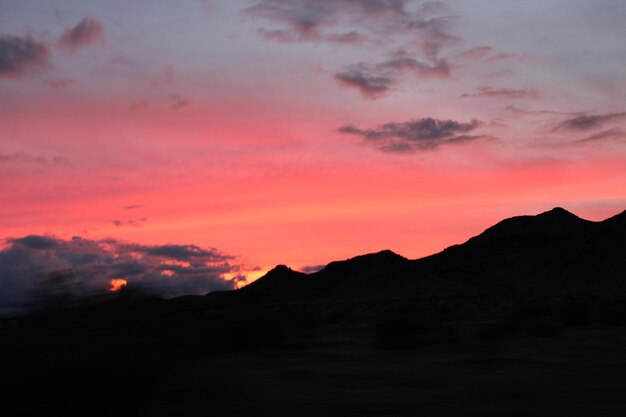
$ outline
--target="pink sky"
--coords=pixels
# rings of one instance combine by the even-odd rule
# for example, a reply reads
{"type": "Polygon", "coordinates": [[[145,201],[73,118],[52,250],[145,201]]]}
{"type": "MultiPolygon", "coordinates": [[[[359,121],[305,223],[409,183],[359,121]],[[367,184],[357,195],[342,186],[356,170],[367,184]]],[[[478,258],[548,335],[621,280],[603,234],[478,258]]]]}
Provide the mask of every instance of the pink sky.
{"type": "Polygon", "coordinates": [[[626,72],[626,5],[622,0],[504,2],[457,0],[440,3],[403,0],[292,0],[147,2],[13,1],[0,4],[0,234],[8,248],[13,239],[29,235],[48,235],[64,241],[78,235],[93,242],[108,238],[143,245],[196,245],[230,255],[250,280],[279,263],[298,269],[386,248],[415,259],[464,241],[507,216],[538,213],[559,205],[586,219],[600,220],[626,210],[626,72]]]}

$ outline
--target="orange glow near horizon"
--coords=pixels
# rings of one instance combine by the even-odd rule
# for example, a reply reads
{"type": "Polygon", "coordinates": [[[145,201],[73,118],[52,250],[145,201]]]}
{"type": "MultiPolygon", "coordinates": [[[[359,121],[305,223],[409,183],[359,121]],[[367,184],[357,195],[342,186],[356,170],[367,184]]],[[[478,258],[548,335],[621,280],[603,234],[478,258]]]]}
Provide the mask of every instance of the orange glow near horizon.
{"type": "Polygon", "coordinates": [[[109,291],[112,292],[118,292],[127,286],[127,280],[123,279],[111,279],[110,282],[110,286],[109,291]]]}

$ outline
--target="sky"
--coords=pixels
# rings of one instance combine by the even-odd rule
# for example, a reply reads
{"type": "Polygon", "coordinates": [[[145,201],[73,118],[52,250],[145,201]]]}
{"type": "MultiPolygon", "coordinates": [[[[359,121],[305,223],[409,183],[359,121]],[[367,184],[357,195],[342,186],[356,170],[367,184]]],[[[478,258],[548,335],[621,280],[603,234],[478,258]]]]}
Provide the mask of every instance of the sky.
{"type": "Polygon", "coordinates": [[[559,205],[589,220],[602,220],[626,209],[626,25],[626,4],[621,0],[527,0],[523,2],[485,0],[430,2],[403,0],[293,0],[81,1],[0,0],[0,277],[7,289],[0,308],[28,299],[62,270],[64,291],[77,292],[109,288],[116,279],[148,285],[167,296],[234,288],[256,279],[278,263],[309,272],[331,261],[386,249],[417,259],[464,241],[507,216],[538,213],[559,205]]]}

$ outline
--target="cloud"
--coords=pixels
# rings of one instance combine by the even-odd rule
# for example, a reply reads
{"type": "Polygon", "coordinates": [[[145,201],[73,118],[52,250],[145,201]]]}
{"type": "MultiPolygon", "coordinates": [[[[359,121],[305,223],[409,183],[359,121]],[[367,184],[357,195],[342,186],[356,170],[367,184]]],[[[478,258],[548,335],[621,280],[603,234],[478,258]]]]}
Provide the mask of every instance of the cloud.
{"type": "Polygon", "coordinates": [[[576,113],[571,113],[559,111],[549,110],[531,110],[522,108],[512,105],[508,105],[503,109],[508,113],[509,113],[516,117],[527,116],[541,116],[545,115],[549,116],[558,115],[573,115],[576,113]]]}
{"type": "Polygon", "coordinates": [[[529,56],[525,54],[520,54],[497,52],[493,47],[487,46],[477,46],[464,51],[456,55],[459,58],[467,60],[483,61],[484,62],[493,63],[499,61],[523,61],[529,58],[529,56]]]}
{"type": "Polygon", "coordinates": [[[29,36],[23,37],[9,35],[0,37],[0,77],[13,78],[18,78],[30,71],[50,67],[48,47],[44,44],[36,41],[29,36]]]}
{"type": "Polygon", "coordinates": [[[626,117],[626,112],[621,113],[616,113],[597,115],[589,115],[585,114],[566,119],[558,123],[553,129],[553,131],[586,131],[598,128],[609,122],[626,117]]]}
{"type": "Polygon", "coordinates": [[[392,86],[400,81],[403,74],[411,73],[421,78],[451,78],[451,65],[448,60],[439,56],[443,48],[461,42],[460,38],[452,33],[451,28],[454,18],[442,2],[426,2],[416,8],[409,8],[410,0],[263,0],[244,10],[246,14],[265,21],[272,26],[258,28],[259,34],[267,40],[288,43],[303,43],[307,42],[352,45],[367,45],[375,50],[382,46],[391,51],[390,58],[348,65],[334,74],[334,78],[342,85],[358,89],[365,98],[376,98],[390,92],[392,86]]]}
{"type": "Polygon", "coordinates": [[[104,41],[104,25],[98,20],[87,16],[75,26],[71,28],[66,28],[58,41],[58,46],[68,54],[73,54],[85,47],[104,41]]]}
{"type": "Polygon", "coordinates": [[[584,143],[604,141],[612,139],[621,139],[626,138],[626,133],[622,129],[616,128],[612,128],[614,129],[605,130],[593,135],[589,136],[578,141],[580,143],[584,143]]]}
{"type": "Polygon", "coordinates": [[[350,87],[358,89],[365,98],[378,98],[391,91],[392,87],[398,83],[404,74],[411,74],[423,79],[434,78],[451,78],[451,67],[447,60],[443,59],[438,59],[435,63],[431,64],[422,62],[408,55],[404,50],[394,52],[390,58],[380,63],[374,65],[363,63],[352,65],[341,71],[335,74],[334,78],[341,84],[350,87]]]}
{"type": "Polygon", "coordinates": [[[432,118],[422,118],[422,119],[399,123],[393,122],[382,125],[374,129],[362,129],[349,125],[341,127],[338,132],[359,136],[368,144],[374,146],[378,149],[387,152],[407,153],[418,151],[433,150],[442,145],[457,144],[474,141],[485,137],[468,135],[482,124],[475,119],[468,123],[464,123],[451,120],[440,120],[432,118]]]}
{"type": "Polygon", "coordinates": [[[204,294],[211,291],[235,289],[239,281],[243,280],[244,266],[232,263],[233,257],[211,248],[207,249],[192,245],[143,245],[124,242],[112,239],[92,240],[77,237],[67,240],[50,236],[30,235],[25,237],[6,239],[8,246],[0,252],[0,315],[16,314],[56,302],[69,302],[96,295],[107,293],[113,279],[124,279],[130,288],[165,297],[178,296],[188,294],[204,294]]]}
{"type": "Polygon", "coordinates": [[[384,16],[390,17],[403,14],[406,1],[402,0],[334,0],[321,2],[314,0],[263,0],[248,8],[243,12],[255,18],[260,18],[270,23],[281,25],[283,27],[276,29],[259,28],[258,33],[267,40],[290,43],[307,42],[354,43],[364,41],[365,35],[350,28],[360,21],[366,20],[370,24],[384,16]],[[341,29],[342,25],[347,25],[348,29],[341,29]]]}
{"type": "Polygon", "coordinates": [[[413,32],[419,37],[419,44],[423,53],[430,61],[435,62],[439,59],[439,54],[443,47],[458,43],[462,40],[457,36],[452,34],[450,30],[451,23],[453,19],[449,16],[425,17],[418,16],[408,24],[408,29],[413,32]]]}
{"type": "Polygon", "coordinates": [[[138,209],[144,207],[141,205],[127,205],[122,208],[131,210],[134,209],[138,209]]]}
{"type": "Polygon", "coordinates": [[[482,97],[495,98],[518,99],[522,99],[526,98],[531,99],[536,99],[540,98],[540,94],[534,90],[502,88],[497,88],[486,86],[479,86],[475,93],[466,93],[461,95],[460,98],[478,98],[482,97]]]}
{"type": "Polygon", "coordinates": [[[415,74],[422,78],[451,78],[451,67],[446,59],[436,59],[434,63],[430,64],[418,61],[414,58],[409,57],[404,54],[399,54],[389,60],[379,64],[379,67],[385,69],[390,69],[398,73],[403,72],[407,72],[415,74]]]}
{"type": "Polygon", "coordinates": [[[194,245],[160,245],[162,246],[145,247],[141,248],[149,255],[154,256],[161,256],[182,261],[189,261],[203,259],[213,262],[222,261],[232,259],[231,256],[224,255],[214,249],[206,250],[194,245]]]}
{"type": "Polygon", "coordinates": [[[336,73],[334,77],[342,85],[358,89],[365,98],[376,98],[381,96],[388,92],[395,82],[390,74],[386,74],[376,67],[372,68],[368,64],[360,63],[349,67],[343,71],[336,73]]]}
{"type": "Polygon", "coordinates": [[[259,34],[266,39],[272,41],[295,43],[300,42],[361,43],[366,41],[378,42],[389,36],[405,35],[418,36],[418,42],[426,53],[432,57],[436,56],[440,48],[445,44],[459,40],[448,31],[451,18],[445,5],[440,2],[426,2],[414,11],[406,7],[411,1],[405,0],[263,0],[244,10],[245,14],[279,26],[271,28],[259,28],[259,34]]]}
{"type": "Polygon", "coordinates": [[[45,236],[35,235],[29,235],[22,238],[8,239],[8,242],[12,244],[18,244],[30,249],[49,249],[53,248],[57,245],[57,241],[53,238],[45,236]]]}

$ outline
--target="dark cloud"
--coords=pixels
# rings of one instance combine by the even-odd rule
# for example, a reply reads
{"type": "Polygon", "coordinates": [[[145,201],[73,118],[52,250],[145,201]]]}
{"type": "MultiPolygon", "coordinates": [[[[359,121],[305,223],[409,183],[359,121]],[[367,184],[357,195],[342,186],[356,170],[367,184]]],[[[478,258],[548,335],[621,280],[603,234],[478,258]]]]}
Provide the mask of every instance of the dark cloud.
{"type": "Polygon", "coordinates": [[[596,142],[617,139],[621,139],[626,138],[626,133],[622,129],[616,128],[612,128],[614,129],[605,130],[593,135],[589,136],[578,141],[579,143],[583,143],[596,142]]]}
{"type": "Polygon", "coordinates": [[[482,97],[495,98],[518,99],[536,99],[540,98],[540,94],[536,91],[532,90],[503,88],[497,88],[486,86],[479,86],[475,93],[466,93],[461,95],[460,98],[467,98],[482,97]]]}
{"type": "Polygon", "coordinates": [[[46,236],[31,235],[20,238],[6,239],[8,245],[0,254],[0,315],[8,315],[22,312],[29,308],[41,306],[56,300],[74,300],[108,292],[112,279],[122,279],[127,281],[129,287],[164,297],[169,297],[190,294],[204,294],[211,291],[234,289],[243,278],[243,266],[232,263],[233,257],[212,249],[206,249],[193,245],[143,245],[122,242],[110,239],[96,241],[77,237],[67,240],[46,236]]]}
{"type": "Polygon", "coordinates": [[[49,60],[49,52],[47,46],[34,40],[30,36],[23,37],[8,35],[6,36],[0,36],[0,77],[19,77],[32,70],[41,69],[50,65],[49,60]]]}
{"type": "Polygon", "coordinates": [[[392,122],[382,125],[374,129],[361,129],[350,125],[341,127],[338,132],[360,136],[366,143],[374,146],[382,151],[402,153],[435,149],[442,145],[449,144],[456,144],[473,141],[485,137],[468,135],[482,124],[475,119],[468,123],[463,123],[452,120],[440,120],[432,118],[424,118],[401,123],[392,122]]]}
{"type": "Polygon", "coordinates": [[[219,261],[224,261],[232,258],[222,254],[214,249],[206,250],[194,245],[162,245],[148,248],[147,254],[154,256],[161,256],[183,261],[188,261],[203,258],[214,262],[219,261]]]}
{"type": "Polygon", "coordinates": [[[129,210],[141,208],[144,206],[140,205],[128,205],[123,207],[125,209],[129,209],[129,210]]]}
{"type": "Polygon", "coordinates": [[[626,111],[621,113],[617,113],[598,115],[591,115],[585,114],[566,119],[558,123],[553,129],[553,131],[585,131],[594,129],[603,126],[605,123],[620,119],[626,116],[626,111]]]}
{"type": "Polygon", "coordinates": [[[47,249],[54,248],[57,244],[56,239],[50,237],[37,235],[29,235],[22,238],[12,239],[8,239],[8,242],[14,245],[19,245],[31,249],[47,249]]]}
{"type": "Polygon", "coordinates": [[[451,67],[447,60],[443,59],[438,59],[435,63],[431,64],[419,61],[411,57],[404,51],[396,51],[389,59],[378,64],[372,65],[365,63],[361,63],[349,66],[348,68],[335,74],[335,78],[340,84],[360,90],[363,96],[367,98],[377,98],[382,96],[389,92],[394,85],[398,83],[401,78],[404,74],[412,74],[420,78],[451,78],[451,67]]]}
{"type": "Polygon", "coordinates": [[[66,28],[58,41],[59,47],[63,49],[66,53],[71,54],[75,53],[82,48],[100,42],[104,41],[104,25],[98,20],[87,16],[75,26],[71,28],[66,28]]]}
{"type": "Polygon", "coordinates": [[[378,68],[372,68],[366,64],[363,63],[351,66],[345,70],[335,74],[335,78],[340,84],[360,90],[363,96],[367,98],[376,98],[381,96],[388,92],[395,82],[390,74],[386,74],[378,68]]]}

